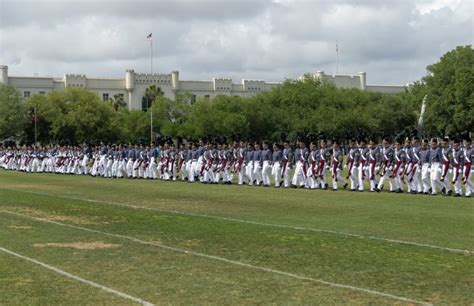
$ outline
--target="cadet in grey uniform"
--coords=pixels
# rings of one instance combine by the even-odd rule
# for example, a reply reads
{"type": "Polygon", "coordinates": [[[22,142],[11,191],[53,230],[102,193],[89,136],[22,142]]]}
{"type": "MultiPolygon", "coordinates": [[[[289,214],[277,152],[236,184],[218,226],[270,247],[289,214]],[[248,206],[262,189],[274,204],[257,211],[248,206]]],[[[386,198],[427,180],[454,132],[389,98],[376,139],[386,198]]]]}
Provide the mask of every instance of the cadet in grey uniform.
{"type": "Polygon", "coordinates": [[[444,184],[440,181],[441,169],[441,164],[442,160],[441,149],[438,145],[438,142],[436,138],[431,139],[431,147],[429,156],[430,164],[430,179],[431,185],[432,195],[437,195],[438,187],[441,191],[444,187],[444,184]]]}
{"type": "Polygon", "coordinates": [[[308,157],[308,151],[304,142],[300,140],[299,145],[299,146],[295,151],[295,160],[296,164],[295,168],[295,172],[293,176],[292,183],[292,187],[296,188],[298,185],[302,188],[305,187],[306,179],[306,165],[308,157]]]}
{"type": "Polygon", "coordinates": [[[263,186],[268,187],[271,185],[270,174],[270,170],[271,172],[272,165],[271,165],[273,157],[272,156],[272,151],[270,150],[267,142],[263,142],[261,154],[261,159],[262,171],[261,175],[263,183],[263,186]]]}
{"type": "Polygon", "coordinates": [[[260,145],[259,143],[255,143],[253,155],[253,168],[251,181],[255,184],[257,185],[261,185],[262,183],[262,172],[261,156],[262,152],[261,151],[260,145]]]}
{"type": "Polygon", "coordinates": [[[472,162],[474,158],[474,147],[473,149],[471,142],[471,138],[470,140],[469,138],[465,140],[464,147],[464,160],[463,173],[463,177],[462,181],[465,186],[465,193],[466,197],[471,197],[472,193],[474,190],[474,184],[472,178],[472,173],[471,169],[472,165],[472,162]]]}
{"type": "Polygon", "coordinates": [[[279,188],[281,183],[281,170],[282,172],[281,164],[283,157],[283,153],[279,145],[275,143],[273,144],[272,165],[272,172],[271,172],[274,178],[274,183],[276,188],[279,188]]]}

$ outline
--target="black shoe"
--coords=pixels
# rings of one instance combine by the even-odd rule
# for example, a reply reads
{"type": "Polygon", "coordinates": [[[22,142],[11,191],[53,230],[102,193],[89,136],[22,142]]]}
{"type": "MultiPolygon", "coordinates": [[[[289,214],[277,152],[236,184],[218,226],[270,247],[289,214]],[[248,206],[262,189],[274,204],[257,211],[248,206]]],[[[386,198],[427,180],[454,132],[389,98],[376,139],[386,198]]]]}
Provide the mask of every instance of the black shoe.
{"type": "Polygon", "coordinates": [[[292,184],[291,187],[292,188],[297,188],[297,186],[292,184]]]}
{"type": "Polygon", "coordinates": [[[445,194],[444,193],[446,192],[446,188],[444,186],[441,191],[441,193],[445,194]]]}
{"type": "Polygon", "coordinates": [[[332,189],[332,191],[338,191],[338,189],[332,189]]]}
{"type": "Polygon", "coordinates": [[[449,196],[453,195],[452,194],[452,190],[449,190],[446,195],[449,196]]]}
{"type": "Polygon", "coordinates": [[[453,196],[455,197],[461,197],[461,194],[458,194],[458,193],[453,196]]]}
{"type": "Polygon", "coordinates": [[[351,193],[352,192],[358,191],[355,189],[350,189],[351,193]]]}
{"type": "Polygon", "coordinates": [[[375,189],[374,187],[374,191],[378,193],[380,193],[381,190],[380,189],[376,187],[375,189]]]}
{"type": "Polygon", "coordinates": [[[399,188],[396,192],[397,193],[403,193],[403,190],[399,188]]]}
{"type": "Polygon", "coordinates": [[[346,189],[348,185],[348,183],[345,183],[343,186],[343,190],[347,190],[346,189]]]}

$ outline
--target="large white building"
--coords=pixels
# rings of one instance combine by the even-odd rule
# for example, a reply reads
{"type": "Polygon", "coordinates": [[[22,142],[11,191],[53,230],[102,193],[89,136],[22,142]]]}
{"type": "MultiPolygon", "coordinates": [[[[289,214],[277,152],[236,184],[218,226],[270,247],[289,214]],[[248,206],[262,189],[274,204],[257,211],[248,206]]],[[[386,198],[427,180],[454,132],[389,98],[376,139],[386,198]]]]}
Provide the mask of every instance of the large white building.
{"type": "MultiPolygon", "coordinates": [[[[174,99],[178,93],[189,92],[194,99],[201,97],[211,99],[218,95],[249,97],[261,92],[268,91],[282,83],[272,83],[261,80],[243,80],[239,83],[234,83],[228,78],[214,78],[209,81],[191,81],[179,80],[179,71],[174,71],[168,74],[155,73],[151,74],[145,73],[137,73],[130,69],[126,70],[125,78],[89,78],[81,74],[66,74],[61,78],[33,76],[8,76],[8,66],[2,65],[0,69],[0,84],[15,86],[25,98],[37,94],[42,95],[54,90],[63,90],[67,88],[83,88],[97,93],[102,99],[107,100],[115,95],[121,95],[127,104],[129,109],[142,109],[147,107],[142,104],[142,99],[147,88],[152,85],[159,87],[164,93],[165,97],[174,99]]],[[[314,77],[333,82],[337,87],[346,88],[356,88],[369,91],[385,93],[395,93],[405,91],[405,86],[366,85],[366,73],[362,72],[356,75],[328,75],[321,71],[317,71],[314,77]]]]}

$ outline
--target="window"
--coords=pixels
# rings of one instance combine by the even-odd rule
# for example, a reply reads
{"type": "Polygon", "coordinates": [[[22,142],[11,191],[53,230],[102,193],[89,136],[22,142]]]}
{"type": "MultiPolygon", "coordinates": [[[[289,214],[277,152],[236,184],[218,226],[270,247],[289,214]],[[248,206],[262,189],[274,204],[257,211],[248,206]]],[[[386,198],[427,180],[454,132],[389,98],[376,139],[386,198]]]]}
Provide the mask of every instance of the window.
{"type": "Polygon", "coordinates": [[[107,93],[103,93],[103,100],[105,101],[109,100],[109,94],[107,93]]]}
{"type": "Polygon", "coordinates": [[[45,91],[39,91],[39,95],[45,95],[45,91]]]}
{"type": "Polygon", "coordinates": [[[123,93],[119,93],[118,96],[119,97],[122,99],[124,98],[124,94],[123,93]]]}
{"type": "Polygon", "coordinates": [[[30,93],[31,95],[30,91],[24,91],[24,98],[26,98],[30,97],[30,93]]]}
{"type": "Polygon", "coordinates": [[[196,95],[192,95],[191,100],[191,104],[194,104],[196,101],[196,97],[197,99],[196,95]]]}

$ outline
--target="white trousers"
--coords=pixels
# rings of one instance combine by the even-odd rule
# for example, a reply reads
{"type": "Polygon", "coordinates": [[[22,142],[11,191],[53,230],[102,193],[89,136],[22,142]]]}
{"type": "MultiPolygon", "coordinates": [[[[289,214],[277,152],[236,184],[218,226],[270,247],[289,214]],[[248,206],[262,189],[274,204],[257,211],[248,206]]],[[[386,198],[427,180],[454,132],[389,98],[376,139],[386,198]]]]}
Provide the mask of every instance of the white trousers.
{"type": "Polygon", "coordinates": [[[292,185],[296,186],[299,184],[300,186],[304,186],[305,184],[306,179],[305,166],[303,162],[299,161],[297,161],[296,165],[295,170],[292,181],[292,185]]]}
{"type": "Polygon", "coordinates": [[[280,187],[281,177],[281,166],[280,162],[274,162],[273,166],[272,167],[271,173],[274,178],[274,182],[276,187],[280,187]]]}
{"type": "Polygon", "coordinates": [[[432,190],[432,194],[437,194],[439,187],[440,191],[443,187],[445,187],[443,183],[440,180],[441,171],[441,167],[440,163],[432,163],[430,169],[430,181],[432,190]]]}
{"type": "Polygon", "coordinates": [[[270,177],[270,172],[272,167],[269,161],[263,161],[262,170],[261,177],[262,175],[263,184],[267,186],[270,186],[271,182],[270,177]]]}

